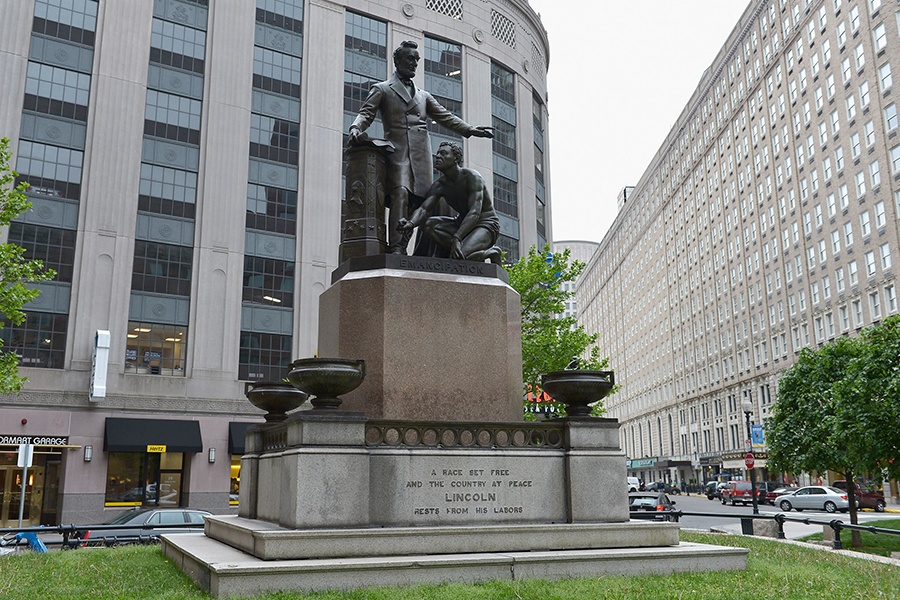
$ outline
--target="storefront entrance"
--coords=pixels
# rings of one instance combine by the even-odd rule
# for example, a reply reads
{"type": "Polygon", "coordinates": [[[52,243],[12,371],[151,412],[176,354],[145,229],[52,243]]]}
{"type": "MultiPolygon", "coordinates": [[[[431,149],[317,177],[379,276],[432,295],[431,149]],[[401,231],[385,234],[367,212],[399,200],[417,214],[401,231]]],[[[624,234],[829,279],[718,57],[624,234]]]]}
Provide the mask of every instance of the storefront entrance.
{"type": "MultiPolygon", "coordinates": [[[[17,527],[22,493],[22,481],[23,469],[14,465],[0,465],[0,493],[2,497],[0,501],[0,527],[17,527]]],[[[27,470],[27,480],[24,492],[25,496],[22,514],[22,527],[41,525],[41,511],[43,500],[45,468],[41,466],[35,466],[27,470]]]]}

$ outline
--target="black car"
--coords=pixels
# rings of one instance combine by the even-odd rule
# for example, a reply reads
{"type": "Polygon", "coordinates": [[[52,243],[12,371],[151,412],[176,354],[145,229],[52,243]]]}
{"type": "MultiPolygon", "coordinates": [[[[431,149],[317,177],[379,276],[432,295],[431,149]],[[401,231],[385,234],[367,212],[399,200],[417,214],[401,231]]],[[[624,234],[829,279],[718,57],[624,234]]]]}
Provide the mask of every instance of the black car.
{"type": "Polygon", "coordinates": [[[676,502],[671,500],[665,492],[636,492],[628,494],[630,517],[633,519],[649,519],[678,522],[679,518],[677,515],[668,514],[664,512],[674,510],[676,502]]]}
{"type": "Polygon", "coordinates": [[[661,491],[667,494],[680,495],[681,492],[680,489],[668,483],[662,482],[652,482],[646,486],[646,491],[655,492],[661,491]]]}
{"type": "Polygon", "coordinates": [[[784,483],[775,481],[756,481],[757,497],[759,503],[765,503],[768,493],[780,488],[787,486],[784,483]]]}
{"type": "Polygon", "coordinates": [[[78,531],[76,536],[82,544],[96,542],[123,544],[129,543],[155,541],[163,534],[198,532],[204,532],[204,517],[212,514],[206,511],[182,508],[157,508],[143,509],[138,508],[118,515],[104,524],[78,531]]]}
{"type": "Polygon", "coordinates": [[[705,486],[703,492],[709,500],[721,499],[721,495],[722,489],[726,487],[727,483],[726,482],[710,481],[705,486]]]}

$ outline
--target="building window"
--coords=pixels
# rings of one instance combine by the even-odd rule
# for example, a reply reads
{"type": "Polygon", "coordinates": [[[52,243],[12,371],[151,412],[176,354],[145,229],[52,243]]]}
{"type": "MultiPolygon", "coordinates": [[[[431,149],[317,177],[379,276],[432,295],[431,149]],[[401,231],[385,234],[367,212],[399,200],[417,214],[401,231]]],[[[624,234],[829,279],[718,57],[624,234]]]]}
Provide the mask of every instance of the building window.
{"type": "Polygon", "coordinates": [[[252,183],[248,183],[247,195],[246,228],[294,235],[296,232],[297,191],[268,186],[264,186],[252,183]]]}
{"type": "Polygon", "coordinates": [[[189,247],[170,245],[136,239],[135,245],[132,281],[132,290],[190,297],[193,249],[189,247]]]}
{"type": "Polygon", "coordinates": [[[494,182],[493,188],[494,188],[493,200],[496,209],[502,213],[514,217],[518,217],[517,196],[517,183],[495,173],[493,178],[494,182]]]}
{"type": "Polygon", "coordinates": [[[291,308],[293,304],[294,284],[294,263],[280,260],[245,255],[244,260],[243,287],[243,300],[247,302],[291,308]]]}
{"type": "MultiPolygon", "coordinates": [[[[462,46],[457,44],[426,36],[423,57],[425,74],[433,78],[438,82],[430,91],[436,100],[456,116],[463,118],[462,53],[462,46]]],[[[432,121],[428,128],[434,133],[457,140],[462,140],[460,133],[432,121]]]]}
{"type": "Polygon", "coordinates": [[[492,96],[501,100],[512,106],[516,106],[515,81],[515,74],[507,69],[496,63],[491,62],[491,92],[492,96]]]}
{"type": "Polygon", "coordinates": [[[229,498],[229,506],[239,506],[240,477],[241,455],[231,455],[230,475],[229,498]]]}
{"type": "Polygon", "coordinates": [[[870,216],[867,210],[860,214],[861,236],[866,237],[870,235],[871,231],[870,216]]]}
{"type": "Polygon", "coordinates": [[[880,294],[877,289],[869,294],[870,304],[870,310],[873,321],[881,317],[881,311],[880,294]]]}
{"type": "Polygon", "coordinates": [[[299,159],[299,126],[296,122],[259,114],[251,113],[250,142],[250,156],[292,165],[298,164],[299,159]]]}
{"type": "Polygon", "coordinates": [[[877,53],[881,51],[886,47],[887,43],[886,26],[882,23],[873,28],[873,37],[874,41],[875,51],[877,53]]]}
{"type": "Polygon", "coordinates": [[[90,75],[36,62],[29,62],[26,69],[24,109],[31,112],[63,117],[86,123],[91,79],[90,75]]]}
{"type": "Polygon", "coordinates": [[[504,263],[513,263],[519,260],[519,243],[517,239],[501,234],[498,238],[497,245],[500,247],[504,254],[504,263]]]}
{"type": "Polygon", "coordinates": [[[890,313],[895,313],[897,310],[897,300],[896,291],[894,285],[890,284],[885,286],[884,288],[887,310],[890,313]]]}
{"type": "Polygon", "coordinates": [[[494,129],[494,137],[492,141],[493,152],[512,161],[517,161],[516,146],[516,127],[505,122],[503,119],[493,116],[492,119],[492,125],[494,129]]]}
{"type": "MultiPolygon", "coordinates": [[[[123,452],[110,452],[108,456],[107,474],[104,505],[110,507],[145,506],[163,506],[176,507],[182,505],[183,453],[177,452],[153,453],[123,452]]],[[[179,516],[179,522],[183,522],[183,517],[179,516]]]]}
{"type": "Polygon", "coordinates": [[[196,172],[182,170],[150,164],[142,163],[141,167],[139,189],[138,210],[158,214],[189,218],[194,219],[198,176],[196,172]]]}
{"type": "Polygon", "coordinates": [[[24,367],[32,367],[60,369],[64,368],[66,333],[68,322],[68,315],[39,312],[26,312],[26,320],[19,325],[14,326],[8,323],[0,333],[0,339],[4,340],[4,351],[13,352],[20,357],[20,365],[24,367]]]}
{"type": "Polygon", "coordinates": [[[893,102],[884,108],[885,127],[888,132],[896,128],[898,124],[898,119],[896,106],[893,102]]]}
{"type": "Polygon", "coordinates": [[[874,251],[869,251],[865,253],[866,273],[867,277],[873,277],[876,273],[876,262],[875,255],[874,251]]]}
{"type": "Polygon", "coordinates": [[[892,85],[892,79],[891,64],[888,62],[879,67],[878,72],[880,86],[881,92],[887,91],[892,85]]]}
{"type": "Polygon", "coordinates": [[[25,249],[25,257],[29,260],[41,260],[46,268],[51,268],[58,273],[54,281],[72,283],[75,248],[75,242],[76,232],[72,230],[53,228],[16,221],[10,224],[7,242],[17,244],[25,249]]]}
{"type": "Polygon", "coordinates": [[[184,376],[185,356],[188,330],[187,326],[129,321],[126,345],[125,373],[178,376],[184,376]]]}
{"type": "Polygon", "coordinates": [[[80,196],[83,155],[83,151],[23,140],[19,144],[16,169],[20,176],[17,181],[25,180],[41,194],[78,200],[80,196]]]}
{"type": "Polygon", "coordinates": [[[238,372],[238,378],[243,381],[281,381],[289,372],[292,359],[292,338],[288,335],[241,331],[238,372]]]}

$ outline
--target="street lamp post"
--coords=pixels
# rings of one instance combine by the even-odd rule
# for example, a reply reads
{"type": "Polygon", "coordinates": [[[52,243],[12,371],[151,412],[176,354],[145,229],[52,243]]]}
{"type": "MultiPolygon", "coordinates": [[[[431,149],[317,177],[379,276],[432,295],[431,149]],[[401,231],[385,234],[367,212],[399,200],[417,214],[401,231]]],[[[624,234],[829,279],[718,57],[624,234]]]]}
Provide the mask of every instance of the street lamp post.
{"type": "MultiPolygon", "coordinates": [[[[745,398],[742,402],[742,409],[745,415],[747,431],[747,439],[751,441],[751,445],[749,450],[749,454],[752,455],[751,415],[753,411],[753,405],[749,398],[745,398]]],[[[752,490],[752,510],[753,514],[759,514],[758,507],[755,468],[748,467],[752,490]]]]}

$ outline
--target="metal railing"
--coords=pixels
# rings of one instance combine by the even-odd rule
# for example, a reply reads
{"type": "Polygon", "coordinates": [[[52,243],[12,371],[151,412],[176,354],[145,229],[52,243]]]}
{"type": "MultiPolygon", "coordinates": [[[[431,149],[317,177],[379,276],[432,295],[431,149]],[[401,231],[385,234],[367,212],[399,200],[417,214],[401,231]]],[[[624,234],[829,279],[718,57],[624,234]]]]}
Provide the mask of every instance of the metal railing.
{"type": "Polygon", "coordinates": [[[0,528],[0,539],[10,534],[23,533],[50,534],[62,534],[62,541],[44,540],[45,545],[61,545],[63,549],[73,548],[81,546],[111,546],[128,543],[135,543],[148,544],[157,542],[160,534],[154,534],[153,529],[203,529],[203,525],[196,523],[174,523],[176,524],[98,525],[59,525],[13,528],[0,528]],[[136,535],[89,538],[85,539],[81,538],[87,532],[135,530],[136,535]],[[144,536],[140,532],[149,532],[144,536]]]}
{"type": "MultiPolygon", "coordinates": [[[[62,534],[62,541],[44,541],[48,545],[61,545],[64,549],[78,547],[84,545],[102,545],[109,546],[126,543],[155,543],[158,539],[158,535],[152,535],[152,529],[200,529],[202,525],[195,523],[179,523],[154,525],[147,524],[129,525],[62,525],[15,528],[0,528],[0,538],[10,534],[23,533],[62,534]],[[87,531],[103,531],[105,530],[133,530],[137,532],[151,531],[149,535],[122,536],[82,539],[81,535],[87,531]]],[[[630,511],[630,519],[661,519],[678,522],[685,516],[707,517],[733,519],[738,518],[742,521],[742,534],[752,534],[752,520],[771,520],[777,523],[777,539],[785,539],[783,524],[789,522],[830,527],[834,534],[832,545],[833,549],[843,549],[840,534],[842,530],[866,532],[875,534],[900,535],[900,530],[889,529],[868,525],[856,525],[836,519],[828,520],[819,520],[806,517],[796,517],[781,513],[770,515],[759,514],[753,515],[741,515],[675,510],[664,511],[630,511]]]]}
{"type": "Polygon", "coordinates": [[[781,513],[770,515],[757,514],[747,515],[741,515],[675,510],[653,512],[641,511],[630,512],[632,519],[656,519],[657,515],[665,516],[666,520],[678,521],[685,516],[709,517],[734,519],[739,518],[742,523],[742,533],[746,535],[752,535],[752,520],[773,520],[778,524],[777,539],[785,539],[783,525],[787,522],[799,523],[809,525],[818,525],[831,527],[834,534],[832,545],[833,549],[843,549],[839,533],[844,530],[856,531],[890,535],[900,535],[900,530],[882,528],[874,526],[846,523],[838,519],[826,520],[819,520],[806,517],[796,517],[781,513]]]}

